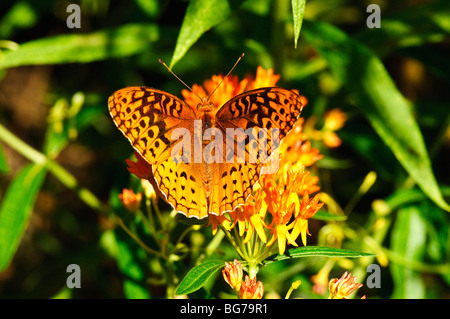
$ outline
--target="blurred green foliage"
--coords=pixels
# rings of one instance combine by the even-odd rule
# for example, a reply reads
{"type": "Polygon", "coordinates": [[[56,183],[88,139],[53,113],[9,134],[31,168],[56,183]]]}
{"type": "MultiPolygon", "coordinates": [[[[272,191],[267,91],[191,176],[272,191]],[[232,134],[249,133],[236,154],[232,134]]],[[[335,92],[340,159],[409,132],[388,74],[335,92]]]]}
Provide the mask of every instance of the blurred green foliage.
{"type": "MultiPolygon", "coordinates": [[[[184,238],[173,247],[179,259],[164,263],[154,258],[115,223],[118,215],[136,234],[149,235],[140,216],[129,216],[116,197],[125,186],[139,189],[139,183],[127,172],[124,160],[132,154],[131,147],[111,121],[107,109],[107,97],[118,88],[135,85],[151,86],[180,96],[182,86],[158,62],[159,58],[169,61],[175,72],[188,84],[201,83],[213,74],[226,73],[243,51],[246,55],[234,72],[241,77],[254,72],[259,64],[281,75],[280,86],[297,89],[310,100],[302,117],[318,119],[318,128],[327,110],[339,108],[345,111],[349,120],[339,133],[344,145],[336,149],[328,149],[319,143],[314,145],[325,155],[313,172],[319,176],[322,190],[344,209],[347,218],[332,218],[322,212],[311,225],[309,243],[316,245],[330,245],[329,237],[343,234],[342,247],[373,253],[378,256],[358,259],[332,259],[336,265],[331,275],[338,278],[347,268],[365,284],[367,264],[382,264],[381,288],[361,288],[368,298],[449,298],[450,292],[449,179],[450,148],[449,75],[450,5],[448,1],[393,1],[311,0],[307,1],[233,0],[160,1],[156,0],[112,1],[76,0],[81,9],[81,29],[69,29],[66,22],[71,13],[66,10],[71,1],[59,0],[27,1],[5,1],[0,4],[0,283],[0,298],[123,298],[159,298],[167,295],[167,268],[178,281],[201,260],[236,258],[226,241],[219,243],[206,226],[183,236],[188,226],[172,217],[171,232],[184,238]],[[72,263],[80,264],[82,272],[82,289],[68,290],[66,267],[72,263]],[[367,28],[367,5],[377,3],[381,9],[381,28],[367,28]],[[376,172],[376,181],[364,191],[359,188],[370,171],[376,172]]],[[[293,260],[266,266],[260,273],[266,291],[284,296],[293,281],[301,279],[302,285],[291,297],[319,298],[312,291],[311,277],[327,262],[324,257],[307,257],[303,261],[293,260]]],[[[206,286],[194,293],[193,297],[220,297],[227,287],[213,273],[206,286]]],[[[169,207],[160,201],[159,208],[167,211],[169,207]]]]}

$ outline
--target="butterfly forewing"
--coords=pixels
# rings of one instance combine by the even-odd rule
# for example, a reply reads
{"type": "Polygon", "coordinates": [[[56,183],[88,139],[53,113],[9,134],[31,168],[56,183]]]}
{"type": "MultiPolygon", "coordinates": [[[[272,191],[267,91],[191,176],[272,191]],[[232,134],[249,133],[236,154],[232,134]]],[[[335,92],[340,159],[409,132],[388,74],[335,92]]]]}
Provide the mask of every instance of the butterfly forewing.
{"type": "Polygon", "coordinates": [[[110,97],[108,103],[110,113],[116,125],[123,134],[127,137],[134,148],[151,164],[156,164],[165,160],[170,156],[170,151],[175,141],[171,140],[171,136],[172,132],[175,128],[189,126],[194,118],[195,114],[191,108],[184,102],[178,98],[168,93],[150,88],[142,87],[129,87],[117,91],[110,97]]]}
{"type": "Polygon", "coordinates": [[[247,137],[243,144],[236,141],[236,148],[239,149],[245,146],[246,158],[247,160],[254,163],[264,163],[270,156],[273,150],[277,148],[281,139],[288,133],[293,126],[300,115],[303,108],[302,100],[300,96],[293,91],[277,87],[269,87],[249,91],[235,97],[223,105],[217,112],[217,123],[223,128],[240,128],[247,133],[247,137]]]}
{"type": "Polygon", "coordinates": [[[269,160],[272,153],[279,145],[281,140],[293,126],[300,115],[303,107],[301,97],[292,91],[276,87],[271,87],[248,91],[233,98],[222,106],[216,113],[217,125],[224,131],[226,152],[222,163],[218,164],[218,168],[215,176],[216,184],[213,193],[213,199],[210,204],[210,210],[215,213],[233,210],[237,206],[243,204],[251,193],[254,185],[259,178],[262,167],[271,164],[269,160]]]}

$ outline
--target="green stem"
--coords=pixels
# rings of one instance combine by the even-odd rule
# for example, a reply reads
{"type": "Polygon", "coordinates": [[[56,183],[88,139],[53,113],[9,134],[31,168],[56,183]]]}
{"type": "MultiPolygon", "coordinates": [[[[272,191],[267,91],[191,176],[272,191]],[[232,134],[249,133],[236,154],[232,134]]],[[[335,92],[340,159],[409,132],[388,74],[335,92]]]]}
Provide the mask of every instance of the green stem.
{"type": "Polygon", "coordinates": [[[166,228],[165,224],[163,220],[162,215],[158,206],[154,201],[152,201],[154,210],[159,222],[161,226],[161,230],[164,232],[166,228]]]}
{"type": "Polygon", "coordinates": [[[175,245],[174,245],[175,247],[182,242],[182,241],[186,236],[188,234],[195,229],[195,226],[192,226],[185,228],[178,238],[175,245]]]}
{"type": "Polygon", "coordinates": [[[138,238],[123,222],[121,218],[117,217],[115,218],[118,225],[122,227],[126,233],[138,243],[142,248],[148,252],[157,256],[161,258],[163,258],[163,255],[159,252],[149,247],[138,238]]]}
{"type": "Polygon", "coordinates": [[[167,290],[166,291],[168,300],[169,299],[173,299],[175,295],[175,282],[174,284],[175,274],[173,264],[173,263],[169,258],[166,262],[166,273],[167,279],[166,277],[167,286],[167,290]]]}
{"type": "Polygon", "coordinates": [[[250,256],[249,256],[244,244],[243,244],[240,234],[239,236],[239,232],[235,226],[233,229],[235,242],[239,248],[239,249],[243,255],[244,258],[247,262],[250,258],[250,256]]]}
{"type": "Polygon", "coordinates": [[[246,256],[245,251],[242,251],[241,247],[237,244],[233,236],[231,236],[230,232],[226,230],[223,226],[220,225],[220,227],[222,231],[225,235],[226,237],[233,246],[239,255],[242,259],[247,260],[248,258],[248,256],[246,256]]]}
{"type": "Polygon", "coordinates": [[[205,249],[206,255],[208,256],[215,252],[221,243],[223,239],[225,236],[225,230],[217,233],[216,234],[211,241],[207,246],[205,249]]]}
{"type": "Polygon", "coordinates": [[[145,219],[149,222],[146,224],[149,229],[150,234],[154,240],[157,244],[160,249],[161,249],[161,244],[157,236],[156,235],[156,228],[155,223],[151,209],[152,202],[150,198],[146,197],[146,201],[145,206],[146,206],[147,214],[148,218],[145,219]]]}
{"type": "Polygon", "coordinates": [[[85,188],[79,186],[76,178],[60,165],[56,162],[30,146],[17,137],[2,125],[0,123],[0,139],[2,140],[12,148],[31,161],[37,164],[45,165],[50,172],[64,185],[78,194],[79,198],[91,208],[102,213],[108,213],[109,211],[107,208],[92,192],[85,188]]]}
{"type": "Polygon", "coordinates": [[[289,17],[290,1],[288,0],[279,0],[273,2],[272,15],[272,29],[271,40],[272,54],[274,61],[274,70],[278,73],[282,73],[284,62],[284,51],[286,35],[286,17],[289,17]]]}

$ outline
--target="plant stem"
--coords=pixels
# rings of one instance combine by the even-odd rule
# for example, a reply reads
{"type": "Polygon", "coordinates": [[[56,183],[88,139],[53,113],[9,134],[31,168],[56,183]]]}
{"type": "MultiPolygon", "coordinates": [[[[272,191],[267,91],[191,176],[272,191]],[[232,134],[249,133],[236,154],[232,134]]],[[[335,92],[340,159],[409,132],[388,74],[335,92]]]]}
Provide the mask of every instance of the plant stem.
{"type": "Polygon", "coordinates": [[[161,258],[163,258],[163,255],[159,252],[149,247],[138,238],[123,222],[121,218],[117,217],[115,218],[118,225],[122,227],[127,234],[137,242],[142,248],[148,252],[157,256],[161,258]]]}
{"type": "Polygon", "coordinates": [[[3,126],[0,123],[0,139],[2,140],[12,148],[31,161],[37,164],[45,165],[50,172],[64,185],[78,194],[79,198],[90,207],[95,210],[105,214],[109,212],[107,208],[92,192],[85,188],[79,186],[76,178],[54,160],[50,159],[42,153],[33,148],[24,142],[3,126]]]}
{"type": "Polygon", "coordinates": [[[220,227],[222,231],[225,235],[229,241],[233,246],[239,255],[239,256],[245,260],[249,259],[248,258],[248,257],[245,252],[246,251],[242,251],[241,247],[237,244],[233,236],[231,236],[230,232],[225,229],[221,224],[220,227]]]}
{"type": "Polygon", "coordinates": [[[272,15],[272,29],[271,40],[272,54],[274,62],[274,70],[278,73],[282,73],[284,62],[284,51],[286,35],[286,18],[289,14],[290,1],[286,0],[273,1],[273,7],[271,11],[272,15]]]}

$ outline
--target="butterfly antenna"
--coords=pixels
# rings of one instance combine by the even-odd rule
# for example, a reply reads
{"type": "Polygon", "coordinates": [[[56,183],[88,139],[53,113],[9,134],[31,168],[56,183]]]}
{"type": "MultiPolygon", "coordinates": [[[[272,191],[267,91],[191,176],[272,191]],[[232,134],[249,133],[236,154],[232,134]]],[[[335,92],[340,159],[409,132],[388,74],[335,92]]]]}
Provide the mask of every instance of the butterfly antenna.
{"type": "Polygon", "coordinates": [[[221,85],[225,80],[231,73],[240,61],[244,56],[246,54],[242,53],[234,65],[224,78],[222,80],[208,97],[207,100],[208,102],[209,100],[213,94],[221,85]]]}
{"type": "Polygon", "coordinates": [[[159,58],[159,62],[166,67],[169,72],[176,78],[186,87],[199,98],[202,103],[203,101],[203,100],[197,93],[193,91],[191,87],[189,86],[183,81],[167,66],[165,62],[160,59],[159,58]]]}

